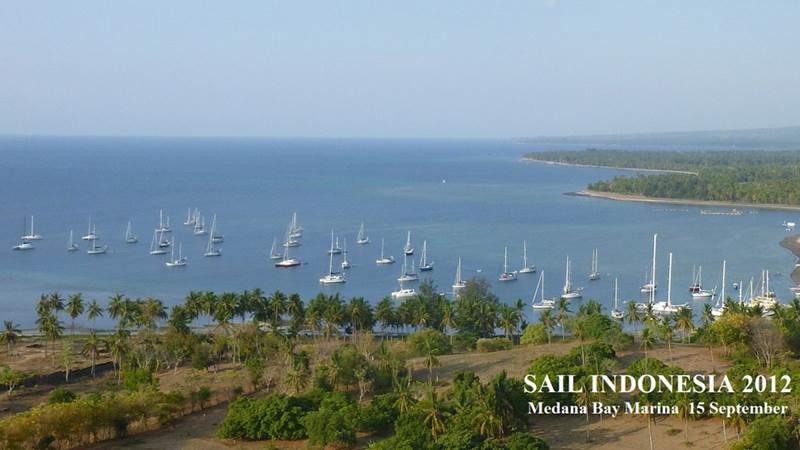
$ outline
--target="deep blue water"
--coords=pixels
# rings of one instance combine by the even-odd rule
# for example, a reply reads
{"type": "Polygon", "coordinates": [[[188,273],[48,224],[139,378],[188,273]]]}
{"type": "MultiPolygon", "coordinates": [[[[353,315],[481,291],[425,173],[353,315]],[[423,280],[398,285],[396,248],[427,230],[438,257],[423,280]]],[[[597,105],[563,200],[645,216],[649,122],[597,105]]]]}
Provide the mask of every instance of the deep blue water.
{"type": "Polygon", "coordinates": [[[464,276],[487,276],[502,300],[530,299],[539,275],[521,275],[518,282],[501,284],[495,281],[502,267],[503,246],[508,245],[511,267],[520,266],[523,238],[528,241],[530,262],[546,272],[546,295],[555,296],[563,285],[565,257],[573,258],[574,284],[585,287],[585,296],[611,304],[613,277],[619,277],[621,299],[637,297],[650,261],[652,233],[659,233],[659,282],[665,288],[668,251],[674,252],[673,301],[685,301],[693,264],[703,264],[706,287],[720,284],[721,261],[727,258],[729,282],[748,279],[764,269],[785,274],[772,279],[780,298],[788,299],[793,256],[777,244],[785,235],[781,222],[796,219],[795,213],[760,210],[734,216],[703,216],[695,206],[667,212],[663,206],[592,199],[561,195],[582,188],[591,181],[616,175],[618,170],[560,167],[520,162],[519,155],[532,149],[557,147],[507,141],[200,139],[123,138],[0,138],[0,167],[4,168],[0,203],[0,293],[0,319],[12,319],[28,328],[35,320],[34,305],[41,293],[56,290],[65,295],[77,291],[103,301],[115,291],[134,297],[154,296],[174,305],[190,290],[240,290],[255,288],[300,293],[305,299],[321,291],[339,291],[347,297],[361,295],[374,303],[397,287],[400,263],[385,268],[374,265],[383,236],[388,252],[400,260],[407,230],[411,230],[418,250],[425,238],[436,269],[429,274],[444,291],[452,284],[457,257],[463,257],[464,276]],[[163,258],[147,254],[160,207],[171,216],[176,241],[181,241],[190,265],[182,269],[166,269],[163,258]],[[277,270],[267,256],[273,237],[282,238],[293,210],[306,230],[302,246],[294,251],[307,264],[292,270],[277,270]],[[225,235],[222,258],[202,258],[207,238],[196,237],[182,224],[188,207],[198,207],[205,216],[217,213],[220,232],[225,235]],[[322,288],[317,281],[327,269],[330,228],[349,241],[351,268],[346,285],[322,288]],[[70,228],[79,236],[85,233],[90,215],[110,252],[94,257],[83,251],[68,253],[65,249],[70,228]],[[24,217],[32,215],[43,238],[32,252],[11,252],[22,230],[24,217]],[[590,283],[587,279],[593,247],[599,247],[601,280],[590,283]],[[364,219],[373,244],[354,246],[358,224],[364,219]],[[141,242],[126,246],[122,239],[129,218],[141,242]]]}

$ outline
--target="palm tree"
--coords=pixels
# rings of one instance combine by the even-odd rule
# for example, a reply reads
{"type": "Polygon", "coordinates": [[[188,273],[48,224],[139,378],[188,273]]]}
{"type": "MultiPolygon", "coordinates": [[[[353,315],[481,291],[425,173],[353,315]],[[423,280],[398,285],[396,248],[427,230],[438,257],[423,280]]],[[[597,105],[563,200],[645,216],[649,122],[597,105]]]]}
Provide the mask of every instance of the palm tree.
{"type": "Polygon", "coordinates": [[[59,292],[54,292],[49,295],[48,299],[48,303],[51,311],[55,311],[56,312],[64,310],[65,305],[64,302],[64,298],[60,296],[59,292]]]}
{"type": "Polygon", "coordinates": [[[436,439],[440,434],[444,432],[444,419],[445,421],[444,404],[438,398],[434,387],[431,385],[424,399],[421,403],[420,406],[425,414],[424,424],[430,428],[433,439],[436,439]]]}
{"type": "Polygon", "coordinates": [[[551,335],[552,331],[555,326],[555,321],[552,314],[552,310],[548,309],[543,311],[542,311],[539,317],[540,322],[544,328],[547,335],[548,341],[548,347],[551,343],[551,335]]]}
{"type": "Polygon", "coordinates": [[[689,442],[688,435],[688,424],[690,416],[692,399],[688,395],[687,393],[682,393],[679,397],[677,401],[677,405],[680,417],[684,420],[684,434],[685,442],[688,443],[689,442]]]}
{"type": "Polygon", "coordinates": [[[556,321],[560,324],[561,330],[562,340],[565,339],[565,324],[568,318],[571,311],[569,309],[569,301],[564,298],[558,298],[556,305],[556,312],[557,310],[556,321]]]}
{"type": "Polygon", "coordinates": [[[648,351],[653,348],[656,342],[656,339],[652,332],[650,328],[643,328],[641,335],[640,349],[644,351],[645,367],[645,373],[647,373],[648,361],[648,351]]]}
{"type": "Polygon", "coordinates": [[[139,304],[139,316],[141,324],[149,331],[153,331],[157,327],[157,323],[159,320],[163,320],[167,318],[166,308],[161,300],[150,297],[147,298],[139,304]]]}
{"type": "Polygon", "coordinates": [[[280,290],[276,290],[269,299],[270,311],[270,321],[273,333],[277,333],[282,319],[282,315],[287,312],[287,297],[280,290]]]}
{"type": "Polygon", "coordinates": [[[432,378],[433,367],[440,367],[440,362],[436,356],[437,350],[430,336],[426,336],[423,344],[424,346],[425,356],[424,363],[426,367],[429,371],[429,383],[433,383],[432,378]]]}
{"type": "MultiPolygon", "coordinates": [[[[48,352],[47,345],[48,341],[52,341],[53,343],[61,337],[63,333],[63,327],[60,321],[54,313],[51,313],[46,316],[37,320],[40,332],[45,338],[45,357],[47,357],[48,352]]],[[[52,352],[52,364],[55,368],[55,352],[52,352]]]]}
{"type": "Polygon", "coordinates": [[[694,319],[692,310],[688,308],[683,308],[676,314],[675,323],[676,327],[681,328],[683,336],[683,342],[685,343],[690,331],[694,329],[694,319]]]}
{"type": "Polygon", "coordinates": [[[84,304],[81,292],[70,295],[68,301],[66,305],[66,311],[71,319],[71,335],[75,335],[75,319],[79,316],[84,313],[84,304]]]}
{"type": "Polygon", "coordinates": [[[394,324],[395,312],[391,299],[387,296],[382,299],[375,307],[374,316],[376,320],[380,323],[384,331],[388,329],[394,324]]]}
{"type": "Polygon", "coordinates": [[[291,317],[291,328],[293,333],[297,333],[303,325],[305,318],[305,311],[303,302],[299,295],[295,293],[289,296],[287,308],[287,312],[291,317]]]}
{"type": "Polygon", "coordinates": [[[97,317],[102,317],[104,314],[103,309],[96,300],[92,300],[86,309],[87,314],[87,318],[92,321],[92,328],[91,332],[95,330],[95,325],[97,317]]]}
{"type": "Polygon", "coordinates": [[[122,364],[125,356],[128,352],[129,348],[128,341],[128,333],[125,329],[120,329],[112,335],[107,343],[107,346],[112,356],[112,363],[115,369],[117,376],[118,385],[121,381],[122,364]]]}
{"type": "Polygon", "coordinates": [[[630,300],[627,304],[627,309],[625,318],[629,325],[635,325],[641,320],[641,316],[636,303],[630,300]]]}
{"type": "Polygon", "coordinates": [[[672,320],[672,316],[664,316],[661,321],[658,327],[658,332],[663,340],[666,341],[670,355],[670,361],[672,358],[671,345],[674,335],[672,320]]]}
{"type": "Polygon", "coordinates": [[[703,310],[701,314],[701,320],[704,327],[706,327],[715,319],[712,312],[712,308],[711,304],[705,303],[703,306],[703,310]]]}
{"type": "Polygon", "coordinates": [[[82,354],[89,357],[91,362],[91,371],[92,377],[95,377],[95,371],[97,355],[99,354],[102,342],[98,337],[94,331],[92,331],[84,343],[82,350],[82,354]]]}
{"type": "Polygon", "coordinates": [[[507,305],[501,305],[499,312],[499,325],[504,330],[504,334],[506,338],[513,342],[513,336],[518,326],[520,318],[519,317],[516,309],[507,305]]]}
{"type": "Polygon", "coordinates": [[[117,329],[124,329],[127,324],[124,321],[123,316],[126,309],[125,302],[126,304],[126,297],[121,294],[117,293],[109,298],[108,307],[107,309],[111,318],[117,322],[117,329]]]}
{"type": "Polygon", "coordinates": [[[414,401],[412,389],[412,382],[410,377],[406,376],[406,377],[395,378],[393,383],[394,385],[394,392],[397,398],[395,405],[401,414],[407,413],[410,409],[414,401]]]}
{"type": "Polygon", "coordinates": [[[653,305],[650,301],[645,305],[645,309],[641,317],[641,319],[644,324],[649,325],[655,322],[656,318],[655,313],[653,309],[653,305]]]}
{"type": "Polygon", "coordinates": [[[451,347],[453,342],[453,332],[448,333],[448,331],[454,330],[456,327],[455,317],[455,313],[453,305],[449,300],[443,299],[441,306],[441,312],[442,316],[441,321],[442,332],[449,335],[451,347]]]}
{"type": "Polygon", "coordinates": [[[21,331],[18,325],[12,321],[8,320],[4,320],[4,328],[0,336],[0,343],[5,343],[7,347],[7,354],[10,358],[11,354],[11,349],[12,345],[16,344],[21,336],[21,331]]]}
{"type": "Polygon", "coordinates": [[[371,329],[374,320],[373,318],[372,309],[363,297],[352,297],[347,307],[347,314],[351,325],[356,332],[364,330],[371,329]]]}
{"type": "Polygon", "coordinates": [[[202,305],[203,301],[203,296],[202,292],[196,291],[190,291],[184,300],[186,311],[193,320],[197,319],[201,314],[202,316],[203,309],[202,305]]]}

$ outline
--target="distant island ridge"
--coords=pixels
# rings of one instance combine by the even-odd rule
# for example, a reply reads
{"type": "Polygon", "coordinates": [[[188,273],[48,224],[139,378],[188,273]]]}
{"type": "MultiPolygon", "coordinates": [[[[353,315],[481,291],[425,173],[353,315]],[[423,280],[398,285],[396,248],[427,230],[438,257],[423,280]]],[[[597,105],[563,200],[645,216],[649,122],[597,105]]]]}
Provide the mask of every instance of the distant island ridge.
{"type": "Polygon", "coordinates": [[[584,150],[528,152],[523,156],[523,160],[551,164],[600,167],[653,173],[617,176],[612,179],[593,182],[576,194],[617,200],[693,204],[716,206],[736,206],[781,209],[800,209],[800,150],[735,150],[691,151],[621,150],[596,149],[591,148],[584,150]]]}

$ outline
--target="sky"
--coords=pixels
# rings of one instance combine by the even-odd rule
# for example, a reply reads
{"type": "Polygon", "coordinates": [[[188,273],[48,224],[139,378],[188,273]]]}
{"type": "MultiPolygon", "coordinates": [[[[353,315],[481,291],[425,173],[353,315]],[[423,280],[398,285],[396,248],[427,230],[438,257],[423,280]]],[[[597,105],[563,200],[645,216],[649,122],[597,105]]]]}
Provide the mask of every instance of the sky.
{"type": "Polygon", "coordinates": [[[0,134],[198,136],[481,138],[756,128],[800,125],[800,2],[793,0],[756,1],[748,0],[597,0],[459,1],[403,0],[272,1],[262,0],[213,1],[4,0],[0,5],[0,134]]]}

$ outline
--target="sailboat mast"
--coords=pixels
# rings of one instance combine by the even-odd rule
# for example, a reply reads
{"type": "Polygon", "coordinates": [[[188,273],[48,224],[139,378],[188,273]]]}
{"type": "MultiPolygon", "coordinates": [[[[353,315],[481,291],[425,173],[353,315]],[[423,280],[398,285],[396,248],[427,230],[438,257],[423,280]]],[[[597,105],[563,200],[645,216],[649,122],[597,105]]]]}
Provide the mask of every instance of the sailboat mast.
{"type": "Polygon", "coordinates": [[[669,260],[668,281],[667,306],[671,306],[671,294],[672,272],[672,254],[670,251],[669,256],[669,260]]]}
{"type": "Polygon", "coordinates": [[[723,305],[725,301],[726,276],[726,260],[723,260],[722,281],[722,287],[721,296],[720,298],[723,305]]]}
{"type": "Polygon", "coordinates": [[[618,282],[617,278],[615,278],[614,289],[614,309],[617,310],[618,308],[618,282]]]}
{"type": "Polygon", "coordinates": [[[523,267],[526,268],[528,267],[527,256],[527,246],[526,241],[523,241],[523,267]]]}
{"type": "Polygon", "coordinates": [[[504,273],[506,273],[508,272],[507,267],[507,247],[504,247],[504,273]]]}
{"type": "Polygon", "coordinates": [[[653,252],[652,256],[651,277],[650,302],[653,303],[655,299],[656,279],[656,264],[657,242],[657,234],[654,234],[653,239],[653,252]]]}

